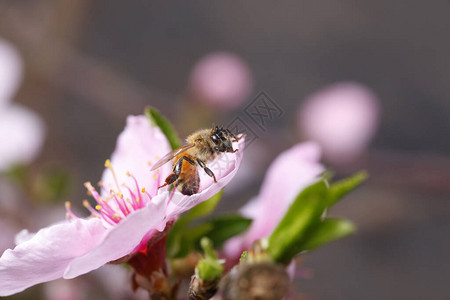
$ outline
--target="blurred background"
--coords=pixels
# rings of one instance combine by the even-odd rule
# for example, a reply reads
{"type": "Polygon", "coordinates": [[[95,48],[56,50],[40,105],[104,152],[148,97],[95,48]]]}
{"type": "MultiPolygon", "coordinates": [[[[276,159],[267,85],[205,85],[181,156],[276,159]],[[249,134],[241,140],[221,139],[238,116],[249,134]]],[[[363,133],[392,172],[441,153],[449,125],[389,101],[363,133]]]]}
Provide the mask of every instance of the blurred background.
{"type": "MultiPolygon", "coordinates": [[[[341,177],[362,169],[369,170],[370,180],[336,206],[331,213],[353,220],[359,227],[357,234],[326,246],[304,257],[302,264],[308,275],[296,280],[295,289],[301,299],[445,299],[449,298],[450,230],[450,58],[450,0],[412,1],[279,1],[275,3],[248,1],[238,3],[177,1],[165,2],[141,1],[0,0],[0,96],[1,172],[0,226],[2,233],[2,251],[12,245],[14,234],[24,227],[32,231],[64,217],[63,201],[72,201],[75,210],[82,212],[81,200],[86,197],[82,182],[100,180],[105,160],[111,153],[128,114],[141,114],[147,105],[155,106],[174,123],[181,136],[212,124],[234,125],[252,133],[252,142],[247,149],[238,179],[226,189],[225,198],[220,205],[220,211],[236,210],[258,192],[267,167],[280,152],[301,141],[314,139],[323,146],[323,163],[341,177]],[[275,113],[260,104],[277,109],[275,113]]],[[[128,299],[131,295],[111,290],[111,274],[102,271],[73,280],[37,286],[11,299],[88,299],[100,294],[113,299],[128,299]]]]}

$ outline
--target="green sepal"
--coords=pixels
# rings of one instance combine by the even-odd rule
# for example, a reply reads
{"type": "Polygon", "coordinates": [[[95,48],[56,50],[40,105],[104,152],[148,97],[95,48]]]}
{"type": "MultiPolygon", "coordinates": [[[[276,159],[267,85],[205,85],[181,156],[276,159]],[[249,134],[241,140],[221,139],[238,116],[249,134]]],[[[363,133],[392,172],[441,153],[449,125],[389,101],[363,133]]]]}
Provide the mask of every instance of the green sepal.
{"type": "Polygon", "coordinates": [[[274,261],[282,263],[288,263],[296,253],[292,253],[294,246],[302,242],[310,229],[315,225],[319,223],[322,215],[326,207],[326,203],[325,199],[327,194],[327,185],[323,179],[305,188],[296,198],[289,208],[287,212],[268,239],[268,246],[267,251],[274,261]]]}
{"type": "Polygon", "coordinates": [[[352,191],[367,179],[368,175],[366,171],[361,171],[349,177],[336,182],[330,185],[327,195],[327,207],[331,207],[346,195],[352,191]]]}
{"type": "Polygon", "coordinates": [[[145,113],[146,117],[150,120],[152,124],[159,127],[164,134],[168,140],[172,149],[175,149],[181,146],[181,141],[172,124],[156,109],[152,107],[148,107],[145,109],[145,113]]]}

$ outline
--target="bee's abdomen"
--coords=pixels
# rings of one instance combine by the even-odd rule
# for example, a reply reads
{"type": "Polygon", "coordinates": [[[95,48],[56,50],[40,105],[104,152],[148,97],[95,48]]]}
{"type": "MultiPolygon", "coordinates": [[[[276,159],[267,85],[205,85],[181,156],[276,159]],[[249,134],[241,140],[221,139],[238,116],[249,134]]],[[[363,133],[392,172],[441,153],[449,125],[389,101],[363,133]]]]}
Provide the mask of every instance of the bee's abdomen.
{"type": "Polygon", "coordinates": [[[177,183],[177,187],[180,192],[185,195],[192,195],[198,193],[200,181],[198,172],[195,167],[187,171],[186,169],[187,173],[183,173],[183,176],[179,179],[177,183]]]}
{"type": "Polygon", "coordinates": [[[180,184],[182,185],[178,186],[182,188],[180,190],[182,194],[190,196],[191,195],[198,193],[199,187],[198,185],[186,184],[180,184]]]}

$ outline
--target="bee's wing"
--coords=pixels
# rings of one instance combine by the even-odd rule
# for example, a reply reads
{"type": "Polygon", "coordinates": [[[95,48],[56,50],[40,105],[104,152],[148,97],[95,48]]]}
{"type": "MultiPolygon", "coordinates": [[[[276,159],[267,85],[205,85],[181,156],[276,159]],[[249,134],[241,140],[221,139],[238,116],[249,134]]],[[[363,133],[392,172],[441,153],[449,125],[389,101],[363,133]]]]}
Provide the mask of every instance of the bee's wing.
{"type": "Polygon", "coordinates": [[[155,163],[151,169],[151,171],[155,170],[171,160],[176,156],[185,151],[195,146],[195,143],[190,143],[185,145],[184,145],[168,153],[162,158],[155,163]]]}

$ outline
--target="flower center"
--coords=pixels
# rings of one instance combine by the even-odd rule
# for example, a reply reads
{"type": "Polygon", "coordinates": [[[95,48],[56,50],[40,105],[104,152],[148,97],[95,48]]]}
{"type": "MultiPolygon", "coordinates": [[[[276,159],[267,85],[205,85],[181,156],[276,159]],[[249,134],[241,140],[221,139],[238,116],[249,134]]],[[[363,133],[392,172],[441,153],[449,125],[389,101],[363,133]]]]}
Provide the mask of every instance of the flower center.
{"type": "MultiPolygon", "coordinates": [[[[160,178],[158,170],[152,174],[152,181],[154,182],[151,193],[140,187],[136,178],[127,171],[127,176],[133,180],[131,187],[125,184],[119,185],[116,175],[109,159],[105,163],[105,167],[110,169],[116,186],[116,190],[107,191],[102,182],[99,182],[98,186],[102,189],[104,197],[100,195],[90,182],[83,183],[88,191],[88,195],[92,196],[96,200],[96,205],[92,206],[88,200],[83,200],[83,206],[91,212],[91,216],[101,219],[107,224],[112,226],[118,223],[125,218],[131,213],[144,207],[151,201],[153,196],[157,194],[157,188],[160,183],[160,178]],[[125,197],[121,188],[125,188],[125,197]]],[[[80,218],[72,211],[70,202],[66,202],[66,218],[69,220],[80,218]]]]}

